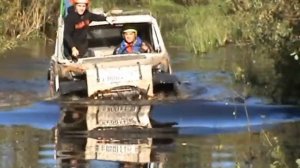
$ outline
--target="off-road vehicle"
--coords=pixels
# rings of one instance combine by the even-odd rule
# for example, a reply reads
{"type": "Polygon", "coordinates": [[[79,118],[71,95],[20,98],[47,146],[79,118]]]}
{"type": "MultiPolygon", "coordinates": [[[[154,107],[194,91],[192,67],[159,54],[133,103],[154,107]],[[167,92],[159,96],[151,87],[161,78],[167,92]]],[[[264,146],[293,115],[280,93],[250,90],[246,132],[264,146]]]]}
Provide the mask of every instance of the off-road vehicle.
{"type": "Polygon", "coordinates": [[[172,69],[170,63],[170,58],[166,49],[157,21],[148,11],[117,11],[107,17],[113,17],[113,24],[106,21],[93,22],[89,25],[88,36],[88,41],[89,45],[87,57],[81,58],[75,61],[67,59],[64,54],[63,37],[64,26],[63,19],[59,19],[59,23],[55,48],[55,52],[52,56],[48,75],[52,92],[62,95],[81,92],[89,97],[103,98],[104,97],[126,97],[130,96],[147,97],[153,97],[157,91],[166,86],[169,89],[173,89],[178,82],[177,78],[172,73],[172,69]],[[115,48],[122,42],[122,29],[124,25],[129,25],[133,26],[137,29],[139,37],[151,45],[152,51],[148,53],[140,53],[116,55],[113,54],[115,48]]]}

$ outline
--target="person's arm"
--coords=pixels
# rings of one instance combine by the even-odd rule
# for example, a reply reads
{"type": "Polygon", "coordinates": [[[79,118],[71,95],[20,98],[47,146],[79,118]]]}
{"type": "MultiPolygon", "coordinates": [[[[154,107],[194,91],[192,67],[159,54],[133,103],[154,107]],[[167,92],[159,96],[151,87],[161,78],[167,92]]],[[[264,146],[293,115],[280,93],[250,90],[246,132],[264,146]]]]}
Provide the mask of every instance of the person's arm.
{"type": "Polygon", "coordinates": [[[119,45],[114,49],[113,54],[113,55],[120,54],[119,52],[121,45],[119,45]]]}
{"type": "Polygon", "coordinates": [[[89,12],[89,19],[92,21],[106,21],[106,16],[103,14],[96,14],[89,12]]]}
{"type": "Polygon", "coordinates": [[[146,42],[142,42],[141,48],[141,52],[144,53],[148,53],[153,52],[153,49],[151,45],[149,44],[151,43],[146,42]]]}
{"type": "Polygon", "coordinates": [[[116,47],[113,52],[113,55],[116,55],[119,48],[117,47],[116,47]]]}
{"type": "Polygon", "coordinates": [[[73,47],[75,47],[75,44],[72,38],[72,33],[73,33],[75,29],[75,25],[72,21],[72,19],[70,15],[69,15],[65,18],[64,23],[64,40],[65,40],[67,44],[70,49],[73,47]]]}
{"type": "Polygon", "coordinates": [[[73,21],[72,22],[72,18],[71,15],[69,15],[65,18],[64,23],[64,40],[66,43],[68,48],[69,47],[71,50],[72,57],[73,56],[77,57],[79,55],[79,51],[78,50],[75,46],[75,44],[72,37],[72,33],[73,33],[75,29],[75,25],[73,21]]]}

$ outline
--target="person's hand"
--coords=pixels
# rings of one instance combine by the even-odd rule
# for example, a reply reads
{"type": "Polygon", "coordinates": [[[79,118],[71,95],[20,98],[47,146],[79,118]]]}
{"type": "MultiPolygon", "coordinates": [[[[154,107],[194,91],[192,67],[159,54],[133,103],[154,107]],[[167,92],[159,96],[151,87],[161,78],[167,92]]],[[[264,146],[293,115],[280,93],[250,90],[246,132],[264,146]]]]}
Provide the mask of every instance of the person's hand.
{"type": "Polygon", "coordinates": [[[76,47],[72,47],[72,56],[77,57],[78,57],[79,53],[79,52],[76,47]]]}
{"type": "Polygon", "coordinates": [[[143,41],[141,48],[143,51],[148,53],[149,51],[150,53],[150,49],[143,41]]]}
{"type": "Polygon", "coordinates": [[[110,24],[112,25],[113,23],[116,19],[115,17],[109,16],[110,17],[106,17],[106,21],[110,24]]]}

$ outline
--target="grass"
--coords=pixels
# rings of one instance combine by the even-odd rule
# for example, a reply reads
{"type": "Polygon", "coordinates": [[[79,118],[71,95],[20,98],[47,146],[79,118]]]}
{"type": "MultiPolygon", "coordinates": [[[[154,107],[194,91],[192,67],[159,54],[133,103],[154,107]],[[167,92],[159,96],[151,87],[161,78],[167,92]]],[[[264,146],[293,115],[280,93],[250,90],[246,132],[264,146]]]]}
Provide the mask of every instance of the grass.
{"type": "Polygon", "coordinates": [[[232,14],[228,14],[229,7],[225,1],[219,0],[214,1],[216,2],[206,5],[189,7],[186,14],[189,20],[185,26],[185,32],[186,38],[184,42],[186,46],[196,54],[200,54],[221,46],[224,46],[228,43],[236,42],[247,39],[249,35],[250,31],[241,27],[245,27],[245,21],[243,20],[244,16],[237,16],[232,14]]]}
{"type": "Polygon", "coordinates": [[[1,47],[0,50],[0,54],[6,50],[11,49],[17,46],[19,41],[25,41],[34,38],[39,37],[44,33],[42,33],[45,29],[46,24],[52,24],[56,21],[55,17],[57,12],[58,0],[53,1],[41,0],[13,0],[9,2],[3,1],[5,0],[0,0],[0,6],[5,6],[5,8],[0,8],[1,13],[0,16],[0,37],[1,35],[0,42],[1,47]]]}

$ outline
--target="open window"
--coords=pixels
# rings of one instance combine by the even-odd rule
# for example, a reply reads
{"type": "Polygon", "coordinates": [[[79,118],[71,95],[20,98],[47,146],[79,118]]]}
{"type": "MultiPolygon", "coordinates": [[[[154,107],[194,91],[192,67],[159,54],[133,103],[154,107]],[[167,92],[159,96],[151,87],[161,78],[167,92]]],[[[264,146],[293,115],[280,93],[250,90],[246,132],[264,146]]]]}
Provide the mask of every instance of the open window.
{"type": "MultiPolygon", "coordinates": [[[[88,33],[89,48],[93,51],[96,56],[99,55],[105,56],[107,55],[111,55],[116,47],[121,43],[123,39],[122,36],[122,31],[124,24],[119,24],[117,25],[104,25],[90,26],[88,33]]],[[[154,48],[153,33],[152,27],[151,23],[135,23],[130,25],[134,26],[137,30],[138,32],[138,36],[144,41],[148,43],[154,48]]]]}

